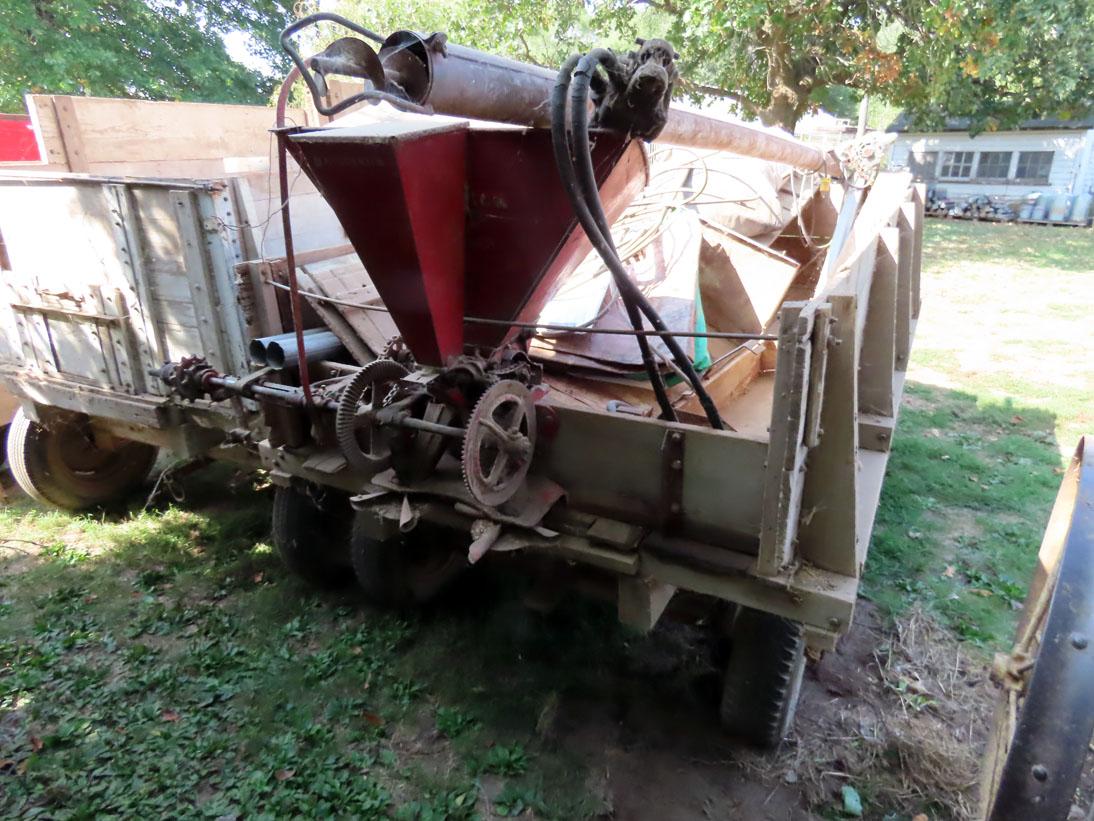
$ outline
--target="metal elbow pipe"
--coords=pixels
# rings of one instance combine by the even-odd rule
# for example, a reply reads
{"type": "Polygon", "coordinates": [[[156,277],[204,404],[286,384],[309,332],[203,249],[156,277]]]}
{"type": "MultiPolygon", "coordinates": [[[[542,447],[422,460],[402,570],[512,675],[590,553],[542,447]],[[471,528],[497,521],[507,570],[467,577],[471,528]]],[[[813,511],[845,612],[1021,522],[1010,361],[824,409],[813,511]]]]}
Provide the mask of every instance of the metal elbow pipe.
{"type": "MultiPolygon", "coordinates": [[[[399,30],[384,38],[377,51],[362,40],[352,50],[360,65],[345,67],[346,56],[350,52],[340,40],[328,47],[337,53],[342,73],[369,78],[367,89],[327,108],[317,91],[325,85],[322,67],[335,62],[311,57],[311,70],[291,45],[288,36],[315,21],[334,21],[378,43],[379,35],[335,15],[321,14],[295,22],[282,36],[282,42],[311,89],[319,112],[332,115],[360,102],[384,100],[404,110],[463,117],[542,128],[551,126],[550,99],[555,80],[554,71],[450,43],[441,31],[427,36],[408,30],[399,30]]],[[[787,164],[801,169],[842,177],[841,165],[833,155],[793,137],[747,124],[703,115],[693,111],[670,107],[663,127],[655,141],[703,150],[717,150],[787,164]]]]}

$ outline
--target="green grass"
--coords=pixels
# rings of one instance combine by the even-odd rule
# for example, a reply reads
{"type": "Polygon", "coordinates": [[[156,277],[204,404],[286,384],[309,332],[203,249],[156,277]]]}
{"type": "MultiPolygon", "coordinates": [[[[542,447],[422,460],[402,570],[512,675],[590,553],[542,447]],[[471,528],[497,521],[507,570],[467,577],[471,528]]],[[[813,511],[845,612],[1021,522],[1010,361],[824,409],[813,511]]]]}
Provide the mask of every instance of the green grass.
{"type": "Polygon", "coordinates": [[[866,570],[864,592],[895,614],[913,602],[924,603],[960,636],[992,649],[1008,643],[1060,479],[1061,468],[1082,433],[1094,428],[1094,366],[1090,309],[1094,302],[1094,232],[1043,227],[927,221],[922,281],[924,300],[902,411],[866,570]]]}
{"type": "Polygon", "coordinates": [[[602,807],[585,787],[586,764],[548,742],[540,726],[561,692],[605,693],[612,670],[626,665],[628,641],[610,609],[581,601],[547,617],[525,610],[509,581],[486,574],[441,613],[402,618],[364,608],[355,589],[320,594],[286,573],[267,542],[270,492],[243,488],[225,495],[225,467],[191,479],[188,506],[106,519],[49,512],[21,502],[0,512],[0,817],[93,818],[101,815],[211,817],[239,814],[251,817],[322,816],[427,819],[479,817],[486,794],[495,817],[532,811],[544,819],[594,816],[602,807]],[[571,637],[568,663],[558,664],[558,635],[571,637]]]}

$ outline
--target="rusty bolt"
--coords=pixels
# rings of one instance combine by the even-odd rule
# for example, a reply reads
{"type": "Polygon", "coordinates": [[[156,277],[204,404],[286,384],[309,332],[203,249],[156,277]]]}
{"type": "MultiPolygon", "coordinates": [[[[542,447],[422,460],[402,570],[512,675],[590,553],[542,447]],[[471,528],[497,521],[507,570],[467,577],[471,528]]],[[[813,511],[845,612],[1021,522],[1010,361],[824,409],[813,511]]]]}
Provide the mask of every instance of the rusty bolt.
{"type": "Polygon", "coordinates": [[[833,629],[838,629],[841,625],[841,619],[833,616],[828,619],[828,625],[833,629]]]}
{"type": "Polygon", "coordinates": [[[672,470],[681,470],[683,465],[681,459],[674,459],[671,464],[672,470]]]}

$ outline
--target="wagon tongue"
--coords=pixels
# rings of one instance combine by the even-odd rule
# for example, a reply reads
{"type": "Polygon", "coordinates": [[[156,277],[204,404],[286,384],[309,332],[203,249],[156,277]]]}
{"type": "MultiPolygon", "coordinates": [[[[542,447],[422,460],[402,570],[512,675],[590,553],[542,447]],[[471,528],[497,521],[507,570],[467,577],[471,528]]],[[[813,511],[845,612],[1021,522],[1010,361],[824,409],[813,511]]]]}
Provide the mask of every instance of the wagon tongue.
{"type": "MultiPolygon", "coordinates": [[[[441,366],[463,352],[465,344],[494,347],[516,333],[511,323],[534,320],[549,297],[553,285],[580,262],[590,248],[573,215],[554,165],[549,132],[537,129],[469,128],[465,122],[440,124],[398,120],[345,128],[293,129],[286,131],[287,147],[337,215],[394,322],[418,363],[441,366]],[[494,324],[465,322],[465,316],[500,321],[494,324]]],[[[600,135],[593,157],[608,216],[614,219],[645,184],[646,161],[640,146],[610,135],[600,135]]]]}

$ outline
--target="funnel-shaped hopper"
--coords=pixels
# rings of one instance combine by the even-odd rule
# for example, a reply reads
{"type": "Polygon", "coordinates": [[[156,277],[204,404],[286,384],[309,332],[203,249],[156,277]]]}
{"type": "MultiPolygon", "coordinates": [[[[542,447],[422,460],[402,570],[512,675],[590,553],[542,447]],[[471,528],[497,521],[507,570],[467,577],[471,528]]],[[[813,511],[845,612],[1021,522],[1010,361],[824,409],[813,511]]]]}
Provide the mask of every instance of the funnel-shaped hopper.
{"type": "MultiPolygon", "coordinates": [[[[404,339],[419,363],[438,365],[463,352],[465,344],[494,347],[513,334],[511,327],[464,323],[465,315],[512,322],[535,321],[558,279],[574,269],[591,247],[578,226],[554,164],[549,132],[537,129],[479,129],[462,124],[421,126],[418,122],[396,121],[342,129],[295,130],[287,134],[289,149],[336,213],[404,339]]],[[[647,162],[639,144],[603,134],[596,139],[594,162],[606,211],[613,221],[646,183],[647,162]]]]}

